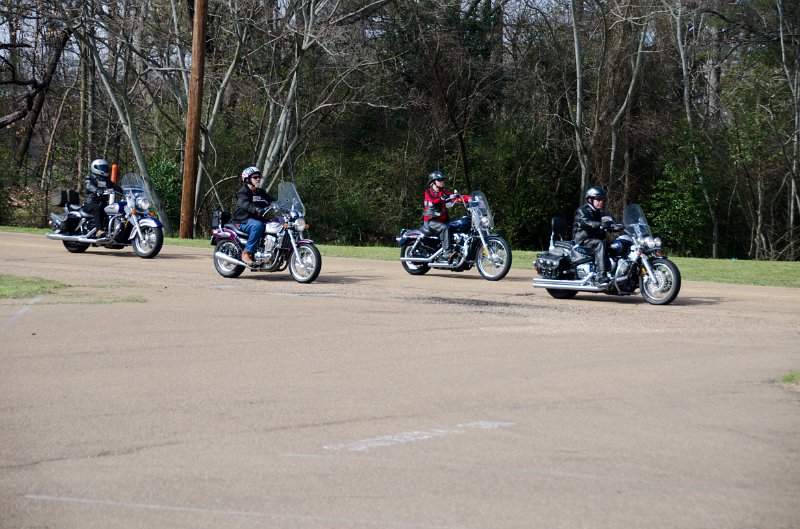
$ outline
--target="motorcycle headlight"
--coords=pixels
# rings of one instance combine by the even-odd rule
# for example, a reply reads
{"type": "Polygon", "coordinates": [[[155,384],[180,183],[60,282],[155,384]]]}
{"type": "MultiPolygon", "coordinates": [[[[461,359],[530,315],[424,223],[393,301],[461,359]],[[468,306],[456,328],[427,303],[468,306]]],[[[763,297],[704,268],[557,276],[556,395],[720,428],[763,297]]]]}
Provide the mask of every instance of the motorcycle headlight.
{"type": "Polygon", "coordinates": [[[306,229],[306,222],[304,218],[300,218],[296,220],[295,219],[294,225],[295,229],[299,232],[301,232],[306,229]]]}
{"type": "Polygon", "coordinates": [[[660,248],[662,245],[662,241],[659,237],[655,237],[654,240],[654,245],[656,248],[660,248]]]}
{"type": "Polygon", "coordinates": [[[655,244],[654,239],[652,236],[648,236],[645,240],[643,245],[647,248],[654,248],[655,244]]]}
{"type": "Polygon", "coordinates": [[[149,210],[150,208],[150,203],[148,199],[144,197],[138,197],[136,200],[136,208],[142,210],[149,210]]]}

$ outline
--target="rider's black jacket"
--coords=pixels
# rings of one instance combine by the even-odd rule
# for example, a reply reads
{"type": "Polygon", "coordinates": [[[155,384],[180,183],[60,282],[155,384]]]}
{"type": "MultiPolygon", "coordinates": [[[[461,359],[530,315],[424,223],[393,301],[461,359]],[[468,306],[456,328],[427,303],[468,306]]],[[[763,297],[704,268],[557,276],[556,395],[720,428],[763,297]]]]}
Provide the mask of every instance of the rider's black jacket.
{"type": "Polygon", "coordinates": [[[120,187],[114,184],[109,177],[100,177],[90,173],[84,176],[85,194],[85,202],[99,204],[103,202],[100,195],[98,195],[98,191],[102,192],[105,188],[113,188],[120,192],[122,191],[120,187]]]}
{"type": "Polygon", "coordinates": [[[602,227],[601,220],[602,216],[609,216],[605,210],[599,210],[592,207],[588,204],[584,204],[576,210],[574,219],[573,230],[573,238],[577,244],[589,239],[594,239],[605,240],[608,231],[602,227]]]}
{"type": "Polygon", "coordinates": [[[246,222],[250,218],[254,218],[266,223],[266,219],[259,213],[270,206],[273,201],[272,197],[263,189],[257,186],[253,192],[246,184],[237,192],[237,202],[232,221],[238,224],[246,222]]]}

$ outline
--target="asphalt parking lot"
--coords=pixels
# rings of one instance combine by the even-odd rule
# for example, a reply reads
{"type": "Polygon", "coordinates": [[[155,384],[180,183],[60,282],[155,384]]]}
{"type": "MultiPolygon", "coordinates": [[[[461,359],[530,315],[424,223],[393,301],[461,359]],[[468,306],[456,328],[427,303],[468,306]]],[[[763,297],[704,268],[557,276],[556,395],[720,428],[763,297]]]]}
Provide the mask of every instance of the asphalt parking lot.
{"type": "Polygon", "coordinates": [[[800,291],[685,281],[679,298],[671,306],[653,307],[639,297],[615,298],[588,293],[562,302],[531,286],[532,270],[513,269],[502,282],[485,282],[475,269],[461,274],[433,271],[422,277],[406,275],[399,263],[325,257],[320,278],[310,286],[294,283],[287,271],[225,280],[215,272],[208,249],[167,246],[155,260],[141,260],[130,250],[91,249],[83,254],[69,254],[60,243],[37,235],[0,232],[0,273],[43,277],[67,283],[70,287],[32,299],[0,299],[0,528],[173,528],[602,529],[635,528],[798,529],[800,519],[800,393],[775,381],[800,367],[800,291]]]}

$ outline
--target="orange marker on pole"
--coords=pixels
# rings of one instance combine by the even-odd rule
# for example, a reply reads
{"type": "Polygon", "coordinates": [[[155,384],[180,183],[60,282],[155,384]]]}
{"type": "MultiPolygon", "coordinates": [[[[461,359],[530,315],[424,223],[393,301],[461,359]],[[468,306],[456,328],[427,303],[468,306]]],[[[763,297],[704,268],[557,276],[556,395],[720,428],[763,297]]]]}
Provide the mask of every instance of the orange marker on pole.
{"type": "Polygon", "coordinates": [[[112,164],[111,169],[111,181],[115,184],[117,183],[118,165],[116,164],[112,164]]]}

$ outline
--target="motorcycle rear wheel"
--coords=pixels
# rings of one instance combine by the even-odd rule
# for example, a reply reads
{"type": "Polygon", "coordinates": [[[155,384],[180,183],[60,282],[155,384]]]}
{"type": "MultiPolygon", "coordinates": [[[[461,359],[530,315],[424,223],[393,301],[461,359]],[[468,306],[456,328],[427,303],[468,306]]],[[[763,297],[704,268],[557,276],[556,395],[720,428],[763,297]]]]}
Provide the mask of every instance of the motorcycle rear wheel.
{"type": "Polygon", "coordinates": [[[300,283],[311,283],[317,278],[321,270],[321,254],[313,243],[297,243],[297,252],[292,254],[289,261],[289,271],[294,280],[300,283]]]}
{"type": "Polygon", "coordinates": [[[657,288],[654,282],[643,274],[640,279],[640,288],[643,298],[649,303],[655,305],[665,305],[671,303],[677,296],[681,287],[681,278],[679,270],[675,264],[667,259],[653,259],[650,263],[661,287],[657,288]]]}
{"type": "Polygon", "coordinates": [[[578,291],[574,290],[565,290],[548,288],[546,290],[553,298],[558,299],[569,299],[573,298],[577,295],[578,291]]]}
{"type": "Polygon", "coordinates": [[[136,254],[142,258],[153,258],[158,255],[163,245],[164,237],[162,228],[150,226],[140,226],[140,235],[135,236],[133,243],[133,247],[136,254]]]}
{"type": "MultiPolygon", "coordinates": [[[[430,256],[419,251],[419,248],[423,246],[420,244],[417,250],[413,250],[415,241],[409,240],[401,245],[400,257],[406,257],[426,258],[430,256]]],[[[406,272],[412,275],[422,275],[428,272],[431,268],[425,263],[418,263],[401,261],[401,263],[406,272]]]]}
{"type": "Polygon", "coordinates": [[[499,280],[506,276],[512,264],[512,254],[510,246],[502,237],[491,237],[486,240],[486,248],[478,247],[475,261],[480,273],[486,280],[493,281],[499,280]]]}
{"type": "MultiPolygon", "coordinates": [[[[246,266],[235,264],[215,257],[213,259],[215,268],[220,275],[227,278],[235,278],[241,275],[246,266]]],[[[223,240],[218,242],[215,248],[215,253],[220,252],[241,261],[241,249],[237,244],[230,240],[223,240]]]]}
{"type": "Polygon", "coordinates": [[[70,241],[62,241],[65,248],[71,253],[83,253],[89,248],[89,244],[77,242],[70,241]]]}

